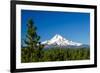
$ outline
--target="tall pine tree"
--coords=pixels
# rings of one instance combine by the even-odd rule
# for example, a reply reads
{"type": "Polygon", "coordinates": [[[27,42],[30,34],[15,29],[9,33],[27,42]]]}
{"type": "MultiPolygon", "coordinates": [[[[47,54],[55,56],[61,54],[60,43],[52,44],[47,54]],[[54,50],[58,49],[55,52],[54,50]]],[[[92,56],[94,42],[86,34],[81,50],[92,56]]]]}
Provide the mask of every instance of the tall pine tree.
{"type": "Polygon", "coordinates": [[[28,52],[27,60],[28,58],[28,62],[34,62],[41,61],[42,56],[43,52],[42,54],[43,45],[41,45],[40,41],[39,43],[40,38],[41,37],[37,35],[36,31],[37,29],[35,25],[34,24],[33,20],[31,19],[29,19],[27,23],[27,32],[26,36],[25,43],[27,47],[26,48],[28,49],[27,54],[28,52]]]}

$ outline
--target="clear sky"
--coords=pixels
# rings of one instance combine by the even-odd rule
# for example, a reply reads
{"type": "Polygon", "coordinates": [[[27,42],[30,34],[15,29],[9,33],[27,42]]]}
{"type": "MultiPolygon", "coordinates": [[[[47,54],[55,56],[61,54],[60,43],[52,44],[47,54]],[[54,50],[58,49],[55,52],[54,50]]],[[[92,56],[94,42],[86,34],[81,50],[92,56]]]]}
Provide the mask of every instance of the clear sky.
{"type": "Polygon", "coordinates": [[[89,13],[69,12],[59,12],[47,11],[43,11],[27,10],[21,10],[21,37],[22,39],[25,38],[26,32],[27,26],[26,28],[27,20],[30,18],[32,18],[34,22],[36,27],[37,27],[37,32],[40,37],[41,37],[40,41],[50,40],[55,34],[58,34],[69,40],[73,40],[72,41],[81,43],[85,44],[89,44],[90,38],[90,15],[89,13]]]}

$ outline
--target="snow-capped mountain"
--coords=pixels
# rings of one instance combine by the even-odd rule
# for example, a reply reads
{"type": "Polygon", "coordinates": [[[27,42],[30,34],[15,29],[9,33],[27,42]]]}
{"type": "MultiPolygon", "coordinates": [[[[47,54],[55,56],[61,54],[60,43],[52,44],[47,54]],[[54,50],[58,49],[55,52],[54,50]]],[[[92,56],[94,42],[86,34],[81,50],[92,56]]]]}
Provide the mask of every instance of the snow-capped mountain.
{"type": "Polygon", "coordinates": [[[62,37],[61,35],[57,34],[52,38],[53,39],[47,40],[41,43],[45,45],[45,47],[52,47],[50,46],[55,47],[76,47],[87,46],[85,45],[84,44],[71,41],[68,40],[62,37]]]}

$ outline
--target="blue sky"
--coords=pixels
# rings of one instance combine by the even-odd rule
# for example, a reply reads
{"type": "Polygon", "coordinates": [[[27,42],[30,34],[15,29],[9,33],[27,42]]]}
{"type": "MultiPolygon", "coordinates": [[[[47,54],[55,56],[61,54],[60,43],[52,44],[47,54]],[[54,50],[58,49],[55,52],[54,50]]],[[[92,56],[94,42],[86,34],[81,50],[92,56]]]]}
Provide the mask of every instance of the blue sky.
{"type": "Polygon", "coordinates": [[[34,22],[36,27],[37,27],[37,32],[40,37],[41,37],[40,41],[43,41],[51,39],[55,34],[59,34],[65,38],[69,40],[71,40],[75,42],[79,42],[85,44],[89,44],[90,38],[90,14],[88,13],[71,12],[59,12],[47,11],[43,11],[27,10],[21,10],[21,39],[25,38],[26,32],[27,26],[26,28],[27,20],[30,18],[32,18],[34,22]]]}

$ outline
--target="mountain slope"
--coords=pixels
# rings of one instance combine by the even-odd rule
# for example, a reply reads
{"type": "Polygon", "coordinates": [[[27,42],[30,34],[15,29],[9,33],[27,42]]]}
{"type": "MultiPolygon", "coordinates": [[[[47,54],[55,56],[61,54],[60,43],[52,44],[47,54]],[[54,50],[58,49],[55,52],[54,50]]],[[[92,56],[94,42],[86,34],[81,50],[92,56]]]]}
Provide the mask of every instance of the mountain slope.
{"type": "Polygon", "coordinates": [[[44,41],[44,42],[41,43],[44,44],[46,48],[53,47],[69,47],[67,48],[75,47],[78,48],[76,47],[80,47],[84,46],[82,45],[87,46],[85,45],[84,44],[71,41],[68,40],[62,37],[61,35],[57,34],[52,38],[52,39],[44,41]]]}

